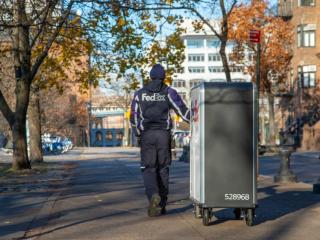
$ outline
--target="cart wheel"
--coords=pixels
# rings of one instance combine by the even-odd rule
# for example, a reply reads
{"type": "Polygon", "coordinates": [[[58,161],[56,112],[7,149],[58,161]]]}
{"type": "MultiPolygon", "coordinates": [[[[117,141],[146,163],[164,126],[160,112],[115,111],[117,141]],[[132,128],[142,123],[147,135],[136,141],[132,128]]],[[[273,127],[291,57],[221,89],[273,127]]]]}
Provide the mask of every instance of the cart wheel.
{"type": "Polygon", "coordinates": [[[202,218],[203,213],[203,209],[197,204],[195,204],[194,207],[194,214],[195,218],[202,218]]]}
{"type": "Polygon", "coordinates": [[[253,226],[254,213],[254,209],[247,209],[246,212],[245,217],[245,221],[247,226],[253,226]]]}
{"type": "Polygon", "coordinates": [[[235,218],[237,220],[239,220],[241,217],[241,210],[242,212],[241,208],[235,208],[233,212],[234,212],[235,218]]]}
{"type": "Polygon", "coordinates": [[[202,222],[204,226],[209,226],[211,219],[211,212],[209,208],[204,208],[203,211],[203,215],[202,222]]]}

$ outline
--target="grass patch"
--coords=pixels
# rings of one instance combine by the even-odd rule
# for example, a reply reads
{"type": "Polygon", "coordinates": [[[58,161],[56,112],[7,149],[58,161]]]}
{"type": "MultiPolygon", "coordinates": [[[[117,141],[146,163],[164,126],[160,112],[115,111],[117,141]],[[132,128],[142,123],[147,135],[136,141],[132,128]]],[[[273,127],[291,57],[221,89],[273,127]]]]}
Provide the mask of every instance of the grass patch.
{"type": "Polygon", "coordinates": [[[50,171],[55,170],[59,170],[63,169],[63,167],[61,163],[54,163],[42,162],[40,163],[32,163],[31,166],[33,168],[29,169],[15,170],[11,168],[11,164],[7,163],[0,163],[0,177],[7,177],[26,176],[44,174],[50,171]]]}
{"type": "Polygon", "coordinates": [[[0,163],[0,176],[3,176],[10,173],[11,171],[12,173],[11,164],[7,163],[6,163],[0,163]]]}

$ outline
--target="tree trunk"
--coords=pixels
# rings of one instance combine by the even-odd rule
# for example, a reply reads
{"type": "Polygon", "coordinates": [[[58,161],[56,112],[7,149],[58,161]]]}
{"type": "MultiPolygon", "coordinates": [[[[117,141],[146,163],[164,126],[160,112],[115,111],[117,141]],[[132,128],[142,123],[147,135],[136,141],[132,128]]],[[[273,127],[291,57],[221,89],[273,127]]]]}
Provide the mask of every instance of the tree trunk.
{"type": "MultiPolygon", "coordinates": [[[[0,89],[0,109],[6,119],[10,125],[12,131],[13,141],[13,161],[12,165],[13,169],[18,169],[31,168],[30,162],[28,157],[26,135],[26,118],[29,101],[30,87],[31,83],[48,53],[54,41],[59,34],[71,11],[71,9],[75,1],[70,1],[65,9],[63,14],[57,24],[42,51],[38,55],[34,61],[34,64],[31,63],[31,58],[32,42],[35,42],[40,35],[36,36],[35,40],[30,42],[30,35],[29,30],[33,23],[28,20],[26,8],[27,1],[14,1],[14,5],[16,5],[13,12],[13,23],[18,25],[16,27],[10,28],[12,31],[13,62],[14,66],[16,86],[15,92],[16,102],[15,111],[12,111],[5,100],[5,99],[0,89]]],[[[42,23],[39,25],[40,29],[39,35],[45,28],[43,24],[47,24],[46,17],[42,23]]]]}
{"type": "MultiPolygon", "coordinates": [[[[220,0],[220,7],[222,14],[221,32],[220,37],[221,44],[220,46],[220,50],[219,52],[222,60],[224,71],[225,71],[226,79],[227,82],[231,82],[231,77],[230,70],[226,53],[226,47],[228,39],[228,21],[229,13],[227,13],[224,2],[224,0],[220,0]]],[[[233,7],[232,7],[230,10],[231,13],[233,7]]],[[[234,6],[235,3],[233,3],[233,6],[234,6]]]]}
{"type": "Polygon", "coordinates": [[[40,105],[39,90],[35,88],[32,92],[32,94],[28,110],[29,129],[30,139],[30,161],[33,162],[43,162],[42,146],[41,135],[41,122],[40,105]]]}
{"type": "Polygon", "coordinates": [[[227,38],[225,41],[221,41],[220,52],[219,50],[222,61],[224,70],[225,71],[226,79],[227,82],[231,82],[231,79],[230,70],[227,57],[226,52],[226,46],[227,38]]]}
{"type": "Polygon", "coordinates": [[[269,116],[269,140],[271,145],[275,144],[276,137],[275,128],[275,121],[274,104],[274,97],[272,93],[267,93],[268,100],[269,116]]]}
{"type": "Polygon", "coordinates": [[[26,118],[29,101],[30,87],[31,81],[30,77],[31,63],[31,50],[29,46],[29,26],[21,23],[27,23],[27,18],[25,6],[25,1],[17,1],[17,7],[14,13],[15,21],[21,25],[14,29],[13,34],[13,39],[14,55],[13,53],[16,84],[15,92],[16,104],[13,120],[11,122],[11,127],[13,139],[13,161],[12,165],[13,169],[20,169],[31,168],[30,162],[28,156],[26,134],[26,118]]]}
{"type": "Polygon", "coordinates": [[[26,118],[22,116],[19,116],[19,118],[15,119],[14,123],[12,127],[13,145],[13,159],[12,168],[16,170],[23,169],[30,169],[31,167],[30,162],[28,158],[27,146],[26,135],[26,118]]]}

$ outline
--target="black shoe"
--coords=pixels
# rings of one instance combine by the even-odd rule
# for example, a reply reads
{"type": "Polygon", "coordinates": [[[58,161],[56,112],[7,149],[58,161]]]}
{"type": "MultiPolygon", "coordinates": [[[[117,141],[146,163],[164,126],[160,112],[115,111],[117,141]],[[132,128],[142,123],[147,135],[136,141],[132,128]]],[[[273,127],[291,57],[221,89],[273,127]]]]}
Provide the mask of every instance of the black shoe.
{"type": "Polygon", "coordinates": [[[166,215],[167,212],[165,207],[162,207],[161,210],[161,215],[166,215]]]}
{"type": "Polygon", "coordinates": [[[151,198],[150,203],[148,209],[148,215],[149,217],[153,217],[160,216],[161,214],[161,210],[162,210],[160,206],[159,205],[159,204],[161,200],[160,196],[157,194],[153,194],[151,198]]]}

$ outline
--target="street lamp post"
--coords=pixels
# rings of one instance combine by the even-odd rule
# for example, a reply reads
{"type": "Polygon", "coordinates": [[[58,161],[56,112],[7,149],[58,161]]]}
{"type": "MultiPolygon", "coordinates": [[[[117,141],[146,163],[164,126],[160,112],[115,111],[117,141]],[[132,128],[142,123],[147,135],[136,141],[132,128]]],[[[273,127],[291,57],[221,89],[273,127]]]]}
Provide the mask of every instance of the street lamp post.
{"type": "Polygon", "coordinates": [[[89,51],[88,54],[88,75],[89,93],[89,102],[87,103],[88,115],[88,147],[91,147],[91,126],[92,106],[92,86],[93,82],[92,75],[92,51],[89,51]]]}
{"type": "Polygon", "coordinates": [[[88,103],[87,101],[88,120],[88,147],[91,147],[91,117],[92,107],[91,98],[88,103]]]}
{"type": "Polygon", "coordinates": [[[91,147],[91,124],[92,106],[92,87],[91,70],[91,53],[89,53],[88,64],[88,68],[89,76],[88,74],[89,91],[89,102],[87,103],[88,115],[88,147],[91,147]]]}

